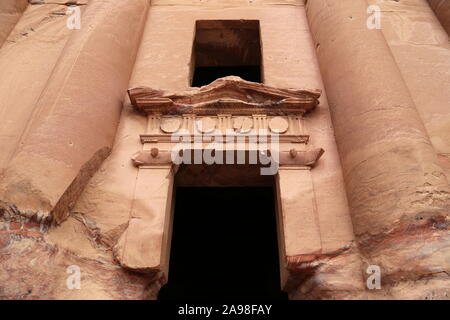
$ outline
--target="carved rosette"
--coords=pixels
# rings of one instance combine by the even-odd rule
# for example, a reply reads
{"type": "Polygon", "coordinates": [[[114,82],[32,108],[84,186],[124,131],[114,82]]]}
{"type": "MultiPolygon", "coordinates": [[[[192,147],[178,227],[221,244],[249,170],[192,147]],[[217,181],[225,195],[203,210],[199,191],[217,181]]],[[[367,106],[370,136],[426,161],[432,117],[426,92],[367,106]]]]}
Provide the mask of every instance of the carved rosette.
{"type": "Polygon", "coordinates": [[[289,126],[288,122],[285,118],[281,117],[277,116],[279,117],[275,117],[270,120],[269,125],[270,130],[275,133],[282,134],[286,132],[288,130],[289,126]]]}
{"type": "Polygon", "coordinates": [[[160,129],[165,133],[173,133],[177,132],[180,128],[182,123],[181,119],[178,117],[163,117],[165,118],[161,119],[160,129]]]}

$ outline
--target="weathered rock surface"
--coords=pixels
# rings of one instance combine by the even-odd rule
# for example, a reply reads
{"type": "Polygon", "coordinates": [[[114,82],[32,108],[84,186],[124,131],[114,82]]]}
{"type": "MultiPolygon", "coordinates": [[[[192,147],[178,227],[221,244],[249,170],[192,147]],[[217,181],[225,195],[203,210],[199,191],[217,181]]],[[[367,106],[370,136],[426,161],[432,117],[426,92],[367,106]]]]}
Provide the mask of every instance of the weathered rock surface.
{"type": "Polygon", "coordinates": [[[1,205],[2,243],[2,298],[145,298],[149,296],[146,290],[149,279],[137,277],[131,274],[129,278],[113,259],[111,248],[124,228],[120,223],[111,230],[103,233],[100,248],[90,245],[91,238],[98,238],[97,231],[82,232],[73,217],[57,229],[54,225],[44,236],[28,232],[16,235],[7,226],[13,222],[37,223],[46,231],[52,221],[61,223],[67,216],[87,182],[110,152],[144,23],[149,3],[145,1],[114,2],[98,0],[81,7],[82,13],[81,30],[69,30],[66,26],[66,5],[44,2],[31,4],[0,52],[0,62],[4,65],[0,90],[2,119],[1,133],[3,153],[1,158],[2,172],[0,201],[1,205]],[[64,280],[69,276],[65,270],[72,264],[77,264],[86,280],[86,291],[68,290],[64,280]],[[49,267],[44,269],[37,261],[46,261],[49,267]],[[104,268],[103,276],[95,273],[104,268]],[[23,279],[20,285],[13,279],[23,279]],[[116,285],[113,293],[108,290],[116,285]]]}
{"type": "Polygon", "coordinates": [[[434,13],[426,1],[420,0],[411,0],[398,2],[372,0],[368,3],[379,5],[383,12],[382,21],[382,31],[413,99],[431,142],[438,155],[438,162],[449,178],[450,172],[444,160],[450,156],[450,119],[447,114],[450,97],[450,92],[448,88],[450,81],[450,45],[448,35],[442,28],[434,13]],[[429,92],[440,92],[431,96],[429,92]],[[434,63],[425,63],[431,59],[434,63]]]}
{"type": "Polygon", "coordinates": [[[379,265],[383,271],[385,286],[395,286],[402,281],[445,276],[442,280],[448,290],[449,286],[448,271],[450,267],[449,226],[450,198],[448,181],[437,159],[436,152],[432,145],[409,90],[393,57],[383,34],[380,30],[366,28],[366,1],[319,1],[308,2],[308,15],[331,108],[336,137],[343,168],[356,240],[365,265],[379,265]]]}
{"type": "MultiPolygon", "coordinates": [[[[161,286],[167,281],[168,257],[155,254],[168,244],[160,211],[164,210],[169,168],[151,169],[138,179],[138,170],[129,159],[142,147],[139,136],[146,131],[148,124],[126,95],[126,88],[146,87],[155,88],[158,97],[177,101],[172,92],[183,92],[190,97],[201,90],[190,88],[193,32],[196,20],[252,19],[260,21],[264,86],[277,88],[286,93],[288,88],[317,88],[321,90],[320,105],[303,120],[312,144],[325,149],[326,153],[307,175],[280,174],[288,214],[286,271],[282,276],[292,299],[450,299],[450,190],[449,93],[450,83],[448,34],[448,0],[418,0],[389,1],[369,0],[309,0],[306,8],[303,0],[188,0],[140,0],[20,1],[2,0],[0,4],[0,240],[0,299],[155,299],[161,286]],[[368,4],[378,4],[382,9],[382,30],[368,30],[366,26],[368,4]],[[381,266],[382,290],[367,290],[366,267],[373,264],[381,266]],[[66,26],[68,4],[78,5],[82,14],[82,30],[69,30],[66,26]],[[72,266],[80,267],[81,289],[70,290],[67,285],[72,266]],[[305,194],[310,196],[308,206],[300,207],[305,194]],[[307,177],[309,185],[296,184],[307,177]]],[[[184,168],[185,185],[222,185],[224,180],[209,181],[202,175],[209,170],[194,171],[184,168]]],[[[242,183],[252,174],[242,175],[238,170],[226,179],[242,183]]],[[[229,90],[243,101],[253,100],[235,88],[229,90]]],[[[144,150],[144,164],[149,161],[148,151],[144,150]]],[[[255,186],[268,181],[254,179],[255,186]]]]}
{"type": "Polygon", "coordinates": [[[251,115],[260,112],[268,112],[264,108],[269,107],[273,114],[284,114],[294,109],[297,113],[306,113],[315,109],[319,102],[320,90],[284,89],[274,88],[244,80],[238,77],[229,76],[218,79],[207,85],[200,88],[192,88],[183,92],[166,92],[143,87],[128,89],[129,96],[132,103],[138,110],[143,112],[148,111],[169,114],[187,114],[192,113],[197,114],[210,112],[217,113],[215,110],[219,110],[224,113],[243,114],[251,115]]]}
{"type": "Polygon", "coordinates": [[[6,40],[16,24],[25,10],[27,6],[28,2],[27,0],[3,0],[0,4],[0,48],[6,40]]]}
{"type": "Polygon", "coordinates": [[[446,31],[450,36],[450,4],[448,1],[444,0],[428,0],[428,2],[435,12],[437,17],[446,31]]]}
{"type": "Polygon", "coordinates": [[[43,230],[41,225],[31,222],[24,223],[15,221],[3,223],[0,232],[0,261],[1,265],[0,280],[0,299],[147,299],[151,296],[147,288],[152,279],[141,277],[128,272],[119,267],[114,261],[107,243],[97,237],[94,232],[72,215],[64,225],[49,232],[43,230]],[[72,290],[68,289],[68,282],[70,266],[76,266],[80,268],[81,288],[72,290]]]}
{"type": "Polygon", "coordinates": [[[126,89],[137,49],[148,3],[147,1],[133,1],[133,5],[112,3],[104,0],[97,0],[90,3],[86,10],[81,23],[87,26],[73,33],[55,65],[45,87],[32,110],[27,110],[34,115],[21,135],[19,144],[4,171],[0,187],[1,209],[11,212],[16,211],[26,216],[42,216],[49,221],[63,222],[68,210],[72,208],[87,182],[110,152],[114,138],[126,89]],[[34,172],[43,172],[38,177],[34,172]]]}

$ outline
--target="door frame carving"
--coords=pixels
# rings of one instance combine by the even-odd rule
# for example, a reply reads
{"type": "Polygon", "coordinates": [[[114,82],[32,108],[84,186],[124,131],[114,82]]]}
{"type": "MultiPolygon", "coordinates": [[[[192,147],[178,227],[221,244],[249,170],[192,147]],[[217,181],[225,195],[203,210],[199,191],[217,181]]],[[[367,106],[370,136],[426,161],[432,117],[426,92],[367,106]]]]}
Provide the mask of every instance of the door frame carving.
{"type": "Polygon", "coordinates": [[[279,247],[281,284],[284,291],[293,292],[304,278],[304,258],[321,252],[320,233],[313,185],[310,172],[324,153],[324,149],[309,147],[309,137],[305,128],[305,119],[319,104],[320,90],[280,89],[246,81],[236,77],[227,77],[216,80],[207,86],[179,92],[170,92],[141,87],[128,90],[130,99],[135,109],[148,118],[147,132],[140,135],[143,148],[130,157],[138,172],[131,216],[128,226],[114,247],[114,255],[122,267],[145,274],[154,279],[151,291],[152,298],[156,299],[160,288],[167,282],[168,276],[173,214],[175,176],[179,167],[178,158],[188,155],[194,160],[196,153],[207,153],[216,156],[221,152],[231,152],[235,165],[239,154],[248,159],[255,153],[256,165],[264,166],[262,154],[276,160],[277,170],[275,174],[277,213],[277,228],[279,247]],[[263,143],[254,137],[266,135],[263,143]],[[186,148],[175,148],[182,140],[186,148]]]}

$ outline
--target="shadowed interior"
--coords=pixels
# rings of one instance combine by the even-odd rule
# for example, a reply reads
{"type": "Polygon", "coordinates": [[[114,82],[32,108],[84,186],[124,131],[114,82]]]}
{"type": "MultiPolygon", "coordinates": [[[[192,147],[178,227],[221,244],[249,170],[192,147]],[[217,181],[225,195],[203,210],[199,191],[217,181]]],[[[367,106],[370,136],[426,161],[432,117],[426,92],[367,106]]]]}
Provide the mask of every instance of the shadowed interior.
{"type": "Polygon", "coordinates": [[[196,23],[196,30],[193,48],[193,61],[192,87],[199,87],[210,83],[218,78],[232,75],[241,77],[242,79],[255,82],[262,82],[262,72],[261,63],[262,59],[259,21],[255,20],[198,20],[196,23]]]}
{"type": "Polygon", "coordinates": [[[280,276],[276,226],[274,193],[272,187],[177,187],[168,284],[161,289],[159,296],[160,300],[183,299],[199,299],[204,300],[227,299],[287,299],[287,295],[280,290],[280,276]]]}

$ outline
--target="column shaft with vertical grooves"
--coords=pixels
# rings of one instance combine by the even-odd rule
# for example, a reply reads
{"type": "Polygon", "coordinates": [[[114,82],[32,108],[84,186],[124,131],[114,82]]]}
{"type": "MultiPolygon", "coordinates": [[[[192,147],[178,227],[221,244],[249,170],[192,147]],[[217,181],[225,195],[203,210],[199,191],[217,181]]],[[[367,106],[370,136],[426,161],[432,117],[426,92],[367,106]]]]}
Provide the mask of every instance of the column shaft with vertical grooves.
{"type": "Polygon", "coordinates": [[[357,241],[367,264],[380,265],[386,283],[405,279],[416,280],[427,274],[436,274],[450,270],[450,254],[448,218],[450,207],[448,182],[437,162],[436,155],[408,90],[381,31],[367,28],[368,6],[366,0],[309,0],[307,4],[307,15],[315,43],[321,70],[330,105],[335,133],[344,172],[344,177],[357,241]]]}
{"type": "Polygon", "coordinates": [[[38,102],[30,124],[18,150],[5,170],[0,185],[0,211],[28,216],[35,216],[40,221],[44,218],[51,218],[59,222],[63,220],[68,209],[72,207],[90,177],[109,153],[113,143],[119,118],[149,5],[149,0],[131,0],[125,1],[103,0],[92,0],[81,17],[81,30],[73,30],[73,34],[66,45],[47,85],[38,102]]]}

